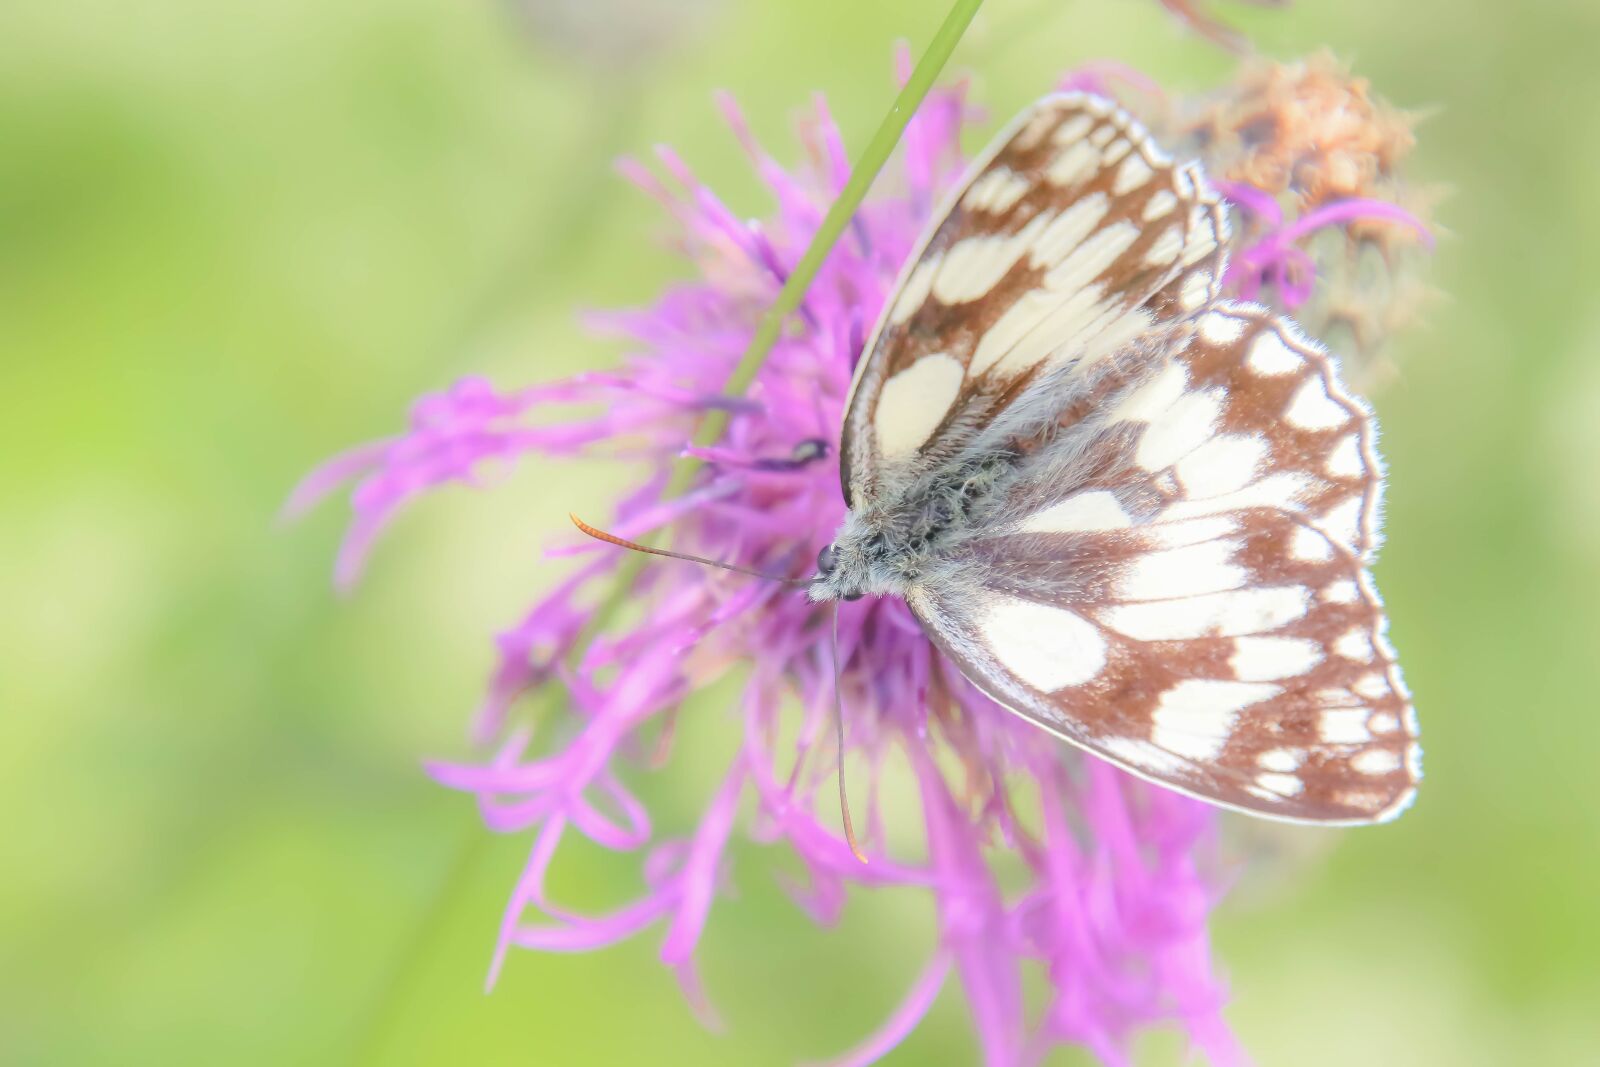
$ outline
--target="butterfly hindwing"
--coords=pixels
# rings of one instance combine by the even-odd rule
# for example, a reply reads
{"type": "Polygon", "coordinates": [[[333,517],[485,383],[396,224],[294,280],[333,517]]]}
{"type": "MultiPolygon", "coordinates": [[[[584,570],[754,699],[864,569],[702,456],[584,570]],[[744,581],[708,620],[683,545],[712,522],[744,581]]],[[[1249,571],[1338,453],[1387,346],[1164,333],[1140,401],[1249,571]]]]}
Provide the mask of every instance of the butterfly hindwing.
{"type": "Polygon", "coordinates": [[[1221,302],[1194,319],[1171,357],[1106,381],[1094,417],[1077,423],[1067,444],[1047,445],[1025,465],[998,522],[966,539],[955,574],[917,589],[908,599],[931,635],[979,686],[1024,717],[1136,773],[1214,802],[1279,818],[1332,822],[1378,822],[1404,809],[1420,773],[1414,714],[1385,634],[1388,624],[1365,566],[1376,543],[1381,473],[1370,414],[1340,384],[1331,358],[1289,323],[1256,306],[1221,302]],[[1051,448],[1071,450],[1068,464],[1052,462],[1051,448]]]}
{"type": "Polygon", "coordinates": [[[1159,506],[1168,519],[1196,518],[1257,506],[1287,509],[1360,559],[1369,560],[1377,548],[1383,472],[1376,448],[1376,425],[1367,407],[1341,384],[1331,356],[1290,322],[1254,304],[1220,300],[1162,339],[1173,353],[1114,368],[1095,382],[1078,406],[1094,414],[1071,419],[1083,423],[1067,465],[1034,462],[1038,476],[1016,483],[1009,492],[1004,516],[1034,529],[1046,529],[1058,511],[1070,525],[1072,512],[1108,497],[1117,507],[1145,513],[1159,506]]]}
{"type": "Polygon", "coordinates": [[[849,502],[871,494],[884,478],[940,459],[962,429],[991,420],[1048,372],[1094,363],[1145,333],[1184,316],[1214,299],[1221,275],[1228,227],[1217,198],[1194,165],[1175,165],[1128,114],[1102,98],[1072,93],[1046,97],[1024,112],[974,165],[910,257],[858,368],[842,436],[842,473],[849,502]]]}

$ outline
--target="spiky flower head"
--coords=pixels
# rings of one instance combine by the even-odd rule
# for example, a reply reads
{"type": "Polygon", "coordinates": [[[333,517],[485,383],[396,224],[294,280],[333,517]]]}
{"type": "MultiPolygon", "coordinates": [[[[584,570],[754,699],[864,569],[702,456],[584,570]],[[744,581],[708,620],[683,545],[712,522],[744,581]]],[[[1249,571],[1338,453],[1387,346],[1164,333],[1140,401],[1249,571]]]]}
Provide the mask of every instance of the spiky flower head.
{"type": "Polygon", "coordinates": [[[1430,294],[1422,279],[1423,260],[1432,243],[1427,217],[1439,194],[1438,188],[1409,186],[1403,179],[1404,164],[1415,146],[1416,115],[1392,107],[1373,93],[1369,83],[1326,52],[1293,63],[1247,60],[1235,81],[1214,92],[1186,99],[1166,99],[1149,115],[1154,131],[1178,154],[1203,158],[1216,185],[1233,200],[1235,240],[1229,278],[1237,294],[1285,309],[1345,360],[1347,370],[1365,385],[1393,370],[1384,360],[1387,341],[1414,321],[1430,294]]]}
{"type": "MultiPolygon", "coordinates": [[[[911,1031],[952,976],[961,981],[985,1064],[1031,1064],[1057,1043],[1083,1045],[1108,1064],[1125,1063],[1129,1038],[1148,1025],[1175,1022],[1218,1065],[1242,1058],[1220,1015],[1225,992],[1211,965],[1206,920],[1219,895],[1212,809],[1079,755],[994,705],[938,655],[902,602],[867,600],[840,609],[837,680],[827,610],[783,585],[653,558],[621,589],[639,610],[596,628],[596,604],[615,600],[622,553],[576,541],[555,551],[578,559],[570,576],[499,637],[499,664],[474,728],[482,759],[430,765],[437,781],[473,796],[490,830],[531,835],[531,855],[505,912],[490,981],[510,949],[586,950],[659,929],[662,961],[678,973],[693,1003],[709,1012],[695,974],[695,952],[715,901],[733,876],[733,834],[792,850],[805,875],[789,887],[797,904],[821,924],[839,917],[848,888],[912,887],[933,897],[939,930],[933,945],[901,947],[922,966],[886,1023],[836,1063],[871,1063],[911,1031]],[[639,780],[668,771],[676,710],[707,682],[733,672],[742,680],[727,721],[742,739],[706,795],[697,825],[658,827],[634,791],[639,780]],[[572,834],[638,858],[639,891],[632,904],[598,915],[550,898],[547,873],[572,834]],[[841,758],[852,777],[868,780],[861,864],[840,836],[830,783],[841,758]],[[554,689],[563,699],[557,721],[517,722],[512,704],[531,691],[554,689]],[[885,805],[914,814],[920,830],[909,842],[886,832],[885,805]],[[834,752],[826,727],[837,700],[845,708],[849,752],[834,752]],[[1043,1007],[1025,1011],[1023,988],[1033,971],[1049,990],[1043,1007]]],[[[338,457],[308,479],[292,505],[300,508],[349,479],[356,517],[338,563],[340,583],[352,581],[373,538],[404,502],[444,482],[470,482],[486,465],[535,456],[551,462],[602,449],[644,460],[645,476],[614,508],[609,527],[623,537],[666,536],[677,549],[767,572],[804,575],[845,514],[834,451],[853,364],[902,264],[941,193],[964,171],[959,134],[976,116],[961,85],[933,92],[908,127],[896,174],[860,210],[744,398],[726,400],[723,385],[850,171],[841,136],[820,98],[799,125],[802,163],[786,169],[755,142],[731,101],[721,101],[734,133],[775,200],[763,221],[740,220],[668,149],[651,166],[625,161],[622,173],[665,206],[694,275],[645,308],[594,317],[594,329],[624,339],[629,352],[615,370],[507,392],[474,377],[417,403],[408,432],[338,457]],[[713,448],[688,447],[698,419],[718,405],[731,410],[728,431],[713,448]],[[669,471],[687,455],[703,464],[689,493],[667,498],[669,471]]],[[[1245,224],[1236,257],[1267,263],[1303,238],[1265,208],[1286,190],[1247,184],[1249,153],[1195,125],[1226,93],[1197,102],[1162,99],[1177,132],[1224,176],[1245,224]]],[[[1128,86],[1149,105],[1153,87],[1131,72],[1099,64],[1065,80],[1104,92],[1128,86]]],[[[1322,262],[1310,253],[1313,275],[1273,280],[1267,299],[1304,304],[1322,262]]],[[[1361,219],[1407,220],[1370,198],[1359,211],[1319,219],[1346,236],[1361,219]]],[[[1300,159],[1302,122],[1261,127],[1269,146],[1300,159]]],[[[1304,205],[1302,225],[1334,203],[1304,205]]],[[[1263,289],[1263,279],[1245,273],[1234,285],[1263,289]]],[[[1242,101],[1258,74],[1229,91],[1242,101]]]]}

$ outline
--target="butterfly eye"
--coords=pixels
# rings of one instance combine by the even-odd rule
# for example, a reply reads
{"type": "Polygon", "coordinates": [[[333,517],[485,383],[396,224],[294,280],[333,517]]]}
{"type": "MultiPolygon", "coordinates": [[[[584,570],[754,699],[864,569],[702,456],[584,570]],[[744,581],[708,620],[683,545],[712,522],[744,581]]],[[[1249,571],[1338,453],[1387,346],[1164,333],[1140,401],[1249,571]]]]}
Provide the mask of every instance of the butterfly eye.
{"type": "Polygon", "coordinates": [[[866,594],[859,592],[852,592],[854,593],[845,594],[841,599],[848,602],[853,602],[862,598],[866,594]]]}
{"type": "Polygon", "coordinates": [[[830,544],[819,552],[817,563],[819,573],[825,577],[831,574],[837,565],[837,554],[834,546],[830,544]]]}

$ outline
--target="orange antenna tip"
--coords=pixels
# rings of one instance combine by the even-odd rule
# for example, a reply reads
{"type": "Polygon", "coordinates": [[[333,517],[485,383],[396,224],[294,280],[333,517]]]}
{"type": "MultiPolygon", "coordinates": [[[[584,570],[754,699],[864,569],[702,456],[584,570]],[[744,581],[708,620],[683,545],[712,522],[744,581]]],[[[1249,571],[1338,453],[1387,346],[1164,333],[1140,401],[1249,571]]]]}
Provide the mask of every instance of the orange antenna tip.
{"type": "Polygon", "coordinates": [[[569,512],[569,519],[580,531],[592,538],[617,547],[646,554],[676,559],[795,586],[803,586],[807,584],[805,580],[767,573],[738,565],[725,563],[698,556],[652,547],[629,540],[596,528],[569,512]]]}

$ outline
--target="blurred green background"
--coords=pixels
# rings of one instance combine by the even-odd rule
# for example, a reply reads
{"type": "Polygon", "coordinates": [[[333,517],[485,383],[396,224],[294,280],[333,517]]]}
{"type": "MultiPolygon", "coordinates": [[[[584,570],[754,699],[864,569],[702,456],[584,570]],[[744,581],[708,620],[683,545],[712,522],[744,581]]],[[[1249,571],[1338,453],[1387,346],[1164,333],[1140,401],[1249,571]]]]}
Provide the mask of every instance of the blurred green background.
{"type": "MultiPolygon", "coordinates": [[[[605,363],[613,352],[581,336],[576,309],[643,301],[683,270],[656,240],[666,227],[655,206],[610,175],[612,156],[670,142],[744,214],[767,206],[712,106],[712,89],[733,89],[780,158],[794,159],[786,124],[814,90],[825,91],[856,150],[888,104],[890,42],[926,43],[946,5],[928,0],[606,0],[617,13],[589,25],[488,0],[215,3],[204,0],[9,0],[0,9],[0,834],[0,1060],[8,1063],[381,1062],[780,1064],[841,1050],[880,1020],[924,956],[926,912],[862,898],[839,930],[816,934],[770,885],[767,853],[736,848],[738,896],[717,909],[703,949],[710,989],[730,1023],[722,1037],[700,1030],[656,958],[657,934],[589,957],[514,956],[493,996],[480,993],[496,922],[528,842],[485,838],[465,801],[423,779],[420,755],[457,755],[491,657],[490,638],[556,570],[537,555],[566,512],[620,479],[604,468],[527,469],[492,495],[449,492],[415,510],[381,546],[357,596],[340,602],[327,587],[343,506],[285,531],[274,514],[294,479],[328,452],[399,427],[408,399],[472,369],[515,384],[605,363]]],[[[1278,57],[1331,45],[1399,105],[1439,109],[1423,126],[1412,176],[1453,185],[1433,277],[1447,296],[1399,348],[1403,377],[1378,397],[1392,469],[1389,543],[1379,571],[1423,718],[1429,777],[1416,810],[1392,827],[1342,836],[1329,856],[1223,908],[1215,929],[1241,1035],[1263,1064],[1570,1064],[1600,1057],[1600,724],[1595,647],[1600,636],[1600,304],[1600,126],[1600,8],[1588,0],[1463,5],[1449,0],[1302,2],[1285,12],[1224,5],[1222,12],[1278,57]]],[[[1151,0],[991,0],[955,61],[999,120],[1085,57],[1121,58],[1182,90],[1225,77],[1228,58],[1178,29],[1151,0]]],[[[955,988],[892,1062],[967,1064],[975,1054],[955,988]]],[[[564,863],[557,888],[573,900],[616,901],[628,866],[579,848],[564,863]]],[[[704,792],[691,754],[655,803],[690,819],[704,792]]]]}

